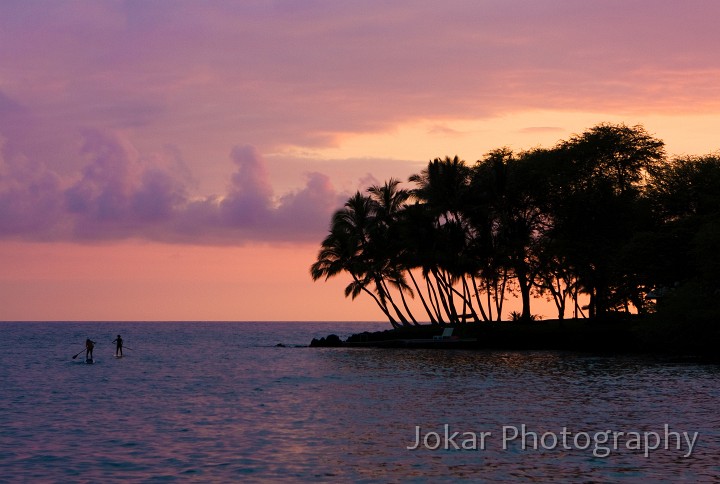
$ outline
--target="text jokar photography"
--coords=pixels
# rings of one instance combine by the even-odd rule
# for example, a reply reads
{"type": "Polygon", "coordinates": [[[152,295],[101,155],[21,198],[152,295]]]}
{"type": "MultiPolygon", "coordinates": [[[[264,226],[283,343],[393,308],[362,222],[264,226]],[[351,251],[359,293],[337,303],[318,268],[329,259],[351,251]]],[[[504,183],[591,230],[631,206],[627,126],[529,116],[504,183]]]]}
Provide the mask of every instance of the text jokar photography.
{"type": "Polygon", "coordinates": [[[664,424],[661,429],[644,431],[604,429],[600,430],[574,430],[566,425],[556,430],[531,430],[527,424],[513,425],[504,425],[496,430],[471,431],[453,429],[448,423],[436,430],[427,430],[415,425],[412,443],[405,447],[409,450],[458,450],[483,451],[493,447],[503,450],[539,451],[572,450],[592,452],[595,457],[610,457],[614,452],[627,451],[637,452],[648,458],[653,451],[661,450],[675,451],[684,458],[690,457],[699,440],[699,432],[692,432],[685,430],[673,430],[669,424],[664,424]]]}

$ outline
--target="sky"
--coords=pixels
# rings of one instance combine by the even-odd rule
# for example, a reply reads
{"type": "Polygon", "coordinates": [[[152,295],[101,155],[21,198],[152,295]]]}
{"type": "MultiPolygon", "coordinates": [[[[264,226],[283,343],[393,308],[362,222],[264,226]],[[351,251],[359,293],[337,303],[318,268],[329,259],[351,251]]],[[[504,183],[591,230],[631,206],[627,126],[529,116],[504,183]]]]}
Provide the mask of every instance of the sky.
{"type": "Polygon", "coordinates": [[[0,320],[144,320],[380,321],[384,317],[368,298],[344,299],[347,278],[314,283],[308,275],[332,215],[352,193],[393,177],[405,180],[433,158],[457,155],[471,163],[495,148],[525,149],[552,145],[602,122],[640,124],[665,143],[669,154],[705,154],[720,150],[720,29],[720,2],[709,0],[533,0],[357,1],[31,0],[0,1],[0,320]]]}

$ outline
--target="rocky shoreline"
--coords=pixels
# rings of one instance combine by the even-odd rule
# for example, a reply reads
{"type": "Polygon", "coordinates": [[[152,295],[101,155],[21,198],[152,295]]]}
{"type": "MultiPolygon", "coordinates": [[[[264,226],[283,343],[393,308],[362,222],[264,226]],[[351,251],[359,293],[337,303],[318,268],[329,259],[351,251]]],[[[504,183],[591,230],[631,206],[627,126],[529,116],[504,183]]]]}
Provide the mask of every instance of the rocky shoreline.
{"type": "Polygon", "coordinates": [[[638,353],[679,354],[713,359],[717,359],[717,338],[683,338],[666,332],[643,321],[629,321],[548,320],[528,323],[510,322],[499,322],[457,325],[453,327],[452,336],[445,338],[440,337],[447,326],[427,324],[373,332],[365,332],[352,335],[344,341],[333,333],[326,337],[312,340],[310,347],[417,348],[496,350],[551,350],[621,354],[638,353]]]}

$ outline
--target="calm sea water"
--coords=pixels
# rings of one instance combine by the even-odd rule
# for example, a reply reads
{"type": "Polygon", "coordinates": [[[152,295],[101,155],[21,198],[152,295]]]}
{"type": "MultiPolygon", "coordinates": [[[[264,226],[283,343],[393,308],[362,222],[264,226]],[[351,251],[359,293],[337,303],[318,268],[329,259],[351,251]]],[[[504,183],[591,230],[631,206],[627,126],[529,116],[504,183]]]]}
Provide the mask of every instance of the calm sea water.
{"type": "Polygon", "coordinates": [[[310,338],[335,332],[342,337],[363,330],[385,329],[385,325],[363,323],[0,323],[0,482],[151,482],[160,481],[245,482],[290,481],[363,482],[549,480],[577,481],[658,480],[712,481],[720,477],[720,366],[637,357],[618,357],[552,352],[485,352],[434,350],[307,348],[310,338]],[[93,366],[71,356],[82,350],[86,336],[98,342],[93,366]],[[126,341],[126,358],[115,359],[111,342],[119,332],[126,341]],[[698,435],[691,454],[683,433],[698,435]],[[415,445],[419,426],[420,448],[408,450],[415,445]],[[632,432],[641,437],[639,449],[632,432]]]}

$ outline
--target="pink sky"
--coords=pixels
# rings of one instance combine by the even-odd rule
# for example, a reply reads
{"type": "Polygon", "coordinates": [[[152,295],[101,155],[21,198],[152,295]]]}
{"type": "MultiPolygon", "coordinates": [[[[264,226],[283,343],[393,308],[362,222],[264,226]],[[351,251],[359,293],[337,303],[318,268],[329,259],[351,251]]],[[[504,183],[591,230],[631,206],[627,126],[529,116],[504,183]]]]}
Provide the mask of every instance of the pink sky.
{"type": "Polygon", "coordinates": [[[720,5],[717,1],[628,0],[585,2],[572,0],[403,2],[265,1],[10,1],[0,4],[0,320],[382,320],[369,300],[346,301],[341,291],[346,280],[313,284],[308,271],[332,214],[352,192],[391,177],[405,179],[434,157],[456,154],[472,163],[493,148],[547,146],[601,122],[640,124],[666,142],[669,153],[708,153],[720,149],[720,34],[716,26],[720,5]]]}

